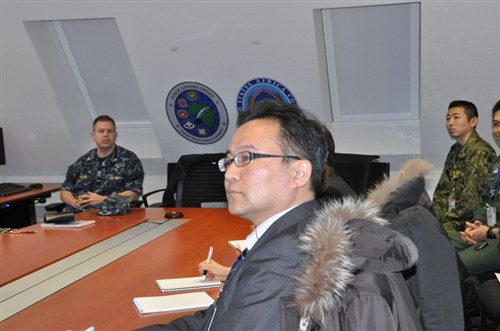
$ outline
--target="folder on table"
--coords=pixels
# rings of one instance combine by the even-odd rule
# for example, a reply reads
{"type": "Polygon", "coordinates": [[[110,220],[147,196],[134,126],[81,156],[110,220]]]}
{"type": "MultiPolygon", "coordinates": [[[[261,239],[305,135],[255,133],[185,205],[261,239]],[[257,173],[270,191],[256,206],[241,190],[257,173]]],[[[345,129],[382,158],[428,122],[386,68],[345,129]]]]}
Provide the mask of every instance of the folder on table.
{"type": "Polygon", "coordinates": [[[46,228],[80,228],[95,224],[95,220],[81,220],[79,221],[64,222],[56,223],[43,223],[42,222],[41,227],[46,228]]]}
{"type": "Polygon", "coordinates": [[[246,240],[229,240],[228,242],[230,246],[231,246],[240,252],[240,253],[244,251],[246,247],[246,240]]]}

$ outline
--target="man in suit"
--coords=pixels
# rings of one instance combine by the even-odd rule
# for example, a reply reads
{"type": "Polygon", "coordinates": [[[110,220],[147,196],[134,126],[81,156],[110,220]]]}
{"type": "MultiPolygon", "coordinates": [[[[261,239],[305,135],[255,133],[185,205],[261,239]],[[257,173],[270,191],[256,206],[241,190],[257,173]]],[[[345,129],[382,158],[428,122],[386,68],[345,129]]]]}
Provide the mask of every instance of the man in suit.
{"type": "Polygon", "coordinates": [[[295,106],[266,103],[239,114],[237,128],[230,142],[226,157],[219,161],[220,170],[225,172],[225,184],[229,211],[252,222],[256,227],[246,238],[248,251],[235,270],[230,272],[220,295],[212,306],[191,316],[184,316],[167,325],[155,325],[145,328],[151,330],[279,330],[281,326],[280,313],[283,304],[292,298],[299,265],[308,255],[299,248],[299,237],[305,226],[313,218],[314,212],[321,207],[315,198],[320,195],[325,180],[327,159],[327,141],[317,128],[318,123],[302,110],[295,106]]]}

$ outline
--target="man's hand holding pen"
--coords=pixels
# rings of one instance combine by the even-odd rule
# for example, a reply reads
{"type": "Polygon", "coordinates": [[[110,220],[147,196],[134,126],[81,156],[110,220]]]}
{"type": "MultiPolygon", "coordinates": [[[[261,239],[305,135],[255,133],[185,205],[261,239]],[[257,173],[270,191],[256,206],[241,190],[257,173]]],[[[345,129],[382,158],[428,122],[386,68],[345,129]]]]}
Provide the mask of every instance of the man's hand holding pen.
{"type": "Polygon", "coordinates": [[[206,260],[202,262],[198,265],[198,270],[201,272],[207,270],[206,278],[209,279],[216,279],[222,282],[226,280],[228,274],[231,268],[220,264],[214,260],[212,259],[208,265],[206,262],[206,260]]]}
{"type": "MultiPolygon", "coordinates": [[[[206,264],[210,264],[210,261],[212,257],[213,252],[213,248],[211,245],[208,252],[207,260],[206,258],[206,264]]],[[[202,275],[202,282],[204,282],[206,278],[208,270],[206,269],[204,269],[202,275]]]]}
{"type": "Polygon", "coordinates": [[[209,248],[207,259],[198,265],[198,269],[202,274],[202,281],[205,281],[206,278],[211,279],[216,279],[222,282],[226,280],[228,274],[231,268],[225,266],[218,263],[212,259],[213,251],[213,247],[209,248]]]}

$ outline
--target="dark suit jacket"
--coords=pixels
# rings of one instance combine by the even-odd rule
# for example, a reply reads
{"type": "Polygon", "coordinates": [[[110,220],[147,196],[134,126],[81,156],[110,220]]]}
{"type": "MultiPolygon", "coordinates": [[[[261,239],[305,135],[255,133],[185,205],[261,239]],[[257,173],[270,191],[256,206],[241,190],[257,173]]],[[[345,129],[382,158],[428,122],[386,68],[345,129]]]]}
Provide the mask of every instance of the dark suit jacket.
{"type": "Polygon", "coordinates": [[[258,241],[226,283],[215,304],[203,311],[198,312],[192,316],[185,316],[174,321],[168,325],[155,325],[145,329],[150,330],[207,330],[216,304],[217,308],[210,331],[225,330],[279,330],[281,305],[284,301],[288,302],[293,295],[293,291],[296,281],[295,277],[300,264],[307,256],[305,252],[299,249],[299,236],[305,226],[313,217],[313,213],[321,205],[316,201],[311,201],[300,205],[290,211],[277,220],[258,241]]]}

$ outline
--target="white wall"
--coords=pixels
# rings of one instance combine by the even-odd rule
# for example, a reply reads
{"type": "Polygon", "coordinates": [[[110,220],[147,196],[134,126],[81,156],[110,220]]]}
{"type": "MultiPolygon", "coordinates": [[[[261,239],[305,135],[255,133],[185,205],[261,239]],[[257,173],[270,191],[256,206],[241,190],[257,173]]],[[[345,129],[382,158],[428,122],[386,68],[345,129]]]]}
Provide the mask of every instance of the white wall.
{"type": "MultiPolygon", "coordinates": [[[[0,181],[62,181],[67,167],[81,154],[81,148],[72,138],[53,90],[23,24],[26,20],[50,20],[112,17],[116,19],[149,113],[164,158],[143,158],[146,173],[145,192],[165,185],[166,163],[175,161],[180,154],[224,151],[234,127],[237,92],[244,82],[255,77],[271,77],[286,85],[294,94],[301,106],[313,112],[322,120],[329,121],[331,117],[324,103],[324,88],[321,84],[324,67],[320,69],[312,10],[350,5],[393,3],[395,1],[271,1],[265,2],[243,1],[118,1],[108,2],[54,1],[7,2],[0,0],[0,124],[4,129],[8,165],[0,167],[0,181]],[[164,104],[166,95],[174,85],[184,81],[196,81],[207,85],[218,93],[228,109],[231,124],[225,137],[213,145],[198,145],[187,141],[174,131],[165,115],[164,104]]],[[[452,142],[446,133],[444,119],[448,103],[455,98],[472,100],[480,110],[479,133],[493,143],[489,126],[491,107],[500,96],[500,1],[436,1],[421,1],[421,156],[434,164],[439,172],[452,142]]],[[[373,133],[359,128],[356,137],[337,149],[342,152],[354,150],[377,155],[377,150],[359,150],[373,133]]],[[[392,162],[392,170],[396,170],[410,155],[386,153],[381,158],[392,162]]],[[[143,144],[141,153],[148,154],[148,144],[143,144]]],[[[434,175],[428,185],[432,192],[435,183],[434,175]]]]}

